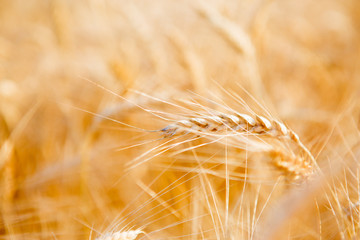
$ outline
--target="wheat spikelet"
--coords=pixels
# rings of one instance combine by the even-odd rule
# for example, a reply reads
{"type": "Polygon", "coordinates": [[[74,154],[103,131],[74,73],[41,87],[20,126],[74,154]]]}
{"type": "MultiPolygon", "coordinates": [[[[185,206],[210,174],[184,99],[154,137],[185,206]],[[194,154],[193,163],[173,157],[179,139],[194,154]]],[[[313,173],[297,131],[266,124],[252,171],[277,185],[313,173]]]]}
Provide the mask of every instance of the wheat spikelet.
{"type": "Polygon", "coordinates": [[[135,240],[139,234],[144,233],[144,232],[138,229],[138,230],[121,231],[119,231],[117,232],[104,234],[103,236],[96,238],[96,240],[135,240]]]}

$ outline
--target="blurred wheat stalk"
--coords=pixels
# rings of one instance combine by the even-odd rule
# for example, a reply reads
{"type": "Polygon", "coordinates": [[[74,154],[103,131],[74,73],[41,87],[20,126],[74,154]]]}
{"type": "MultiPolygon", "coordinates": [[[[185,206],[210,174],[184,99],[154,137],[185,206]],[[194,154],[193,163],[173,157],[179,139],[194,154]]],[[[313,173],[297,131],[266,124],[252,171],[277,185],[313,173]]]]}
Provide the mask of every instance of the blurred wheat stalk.
{"type": "Polygon", "coordinates": [[[0,239],[255,239],[360,239],[360,179],[359,171],[360,109],[359,104],[360,78],[360,3],[356,0],[332,0],[180,1],[50,0],[0,1],[0,239]]]}

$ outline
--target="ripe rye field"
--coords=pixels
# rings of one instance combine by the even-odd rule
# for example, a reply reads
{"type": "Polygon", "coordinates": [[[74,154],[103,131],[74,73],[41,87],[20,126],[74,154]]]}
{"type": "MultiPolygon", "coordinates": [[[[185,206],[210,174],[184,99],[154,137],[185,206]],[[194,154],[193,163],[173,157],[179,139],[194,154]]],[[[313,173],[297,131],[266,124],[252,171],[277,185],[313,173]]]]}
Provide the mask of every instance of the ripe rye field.
{"type": "Polygon", "coordinates": [[[360,0],[208,0],[153,0],[77,0],[0,0],[0,239],[109,240],[257,240],[308,239],[313,240],[360,239],[360,0]]]}

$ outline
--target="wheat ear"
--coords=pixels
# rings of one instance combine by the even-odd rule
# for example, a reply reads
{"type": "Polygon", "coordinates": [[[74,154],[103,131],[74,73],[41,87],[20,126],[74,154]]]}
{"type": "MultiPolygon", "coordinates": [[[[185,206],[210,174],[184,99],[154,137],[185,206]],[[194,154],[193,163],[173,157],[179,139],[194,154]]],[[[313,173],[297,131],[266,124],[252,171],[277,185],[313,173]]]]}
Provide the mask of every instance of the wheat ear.
{"type": "Polygon", "coordinates": [[[269,154],[272,159],[272,163],[283,175],[287,177],[287,179],[293,180],[306,179],[313,173],[313,168],[312,164],[307,161],[304,161],[304,159],[298,156],[291,156],[285,155],[282,151],[274,150],[269,152],[269,154]]]}
{"type": "Polygon", "coordinates": [[[165,137],[170,137],[174,135],[182,134],[188,132],[220,132],[225,130],[230,131],[228,130],[239,132],[245,132],[258,135],[267,135],[277,137],[287,137],[297,143],[300,142],[299,138],[296,133],[289,129],[282,123],[276,120],[271,121],[263,117],[258,115],[254,118],[249,115],[245,114],[235,113],[237,114],[225,114],[221,113],[221,114],[210,116],[191,118],[187,119],[178,121],[173,124],[169,125],[161,130],[165,137]]]}
{"type": "Polygon", "coordinates": [[[277,120],[271,120],[259,115],[253,117],[247,114],[237,113],[229,114],[220,113],[212,116],[196,117],[178,121],[162,129],[161,130],[165,138],[187,133],[193,133],[197,134],[229,132],[246,133],[256,136],[268,136],[276,138],[282,138],[289,139],[302,149],[309,157],[312,163],[306,162],[302,158],[285,156],[281,151],[275,150],[269,151],[270,156],[274,159],[273,163],[278,169],[291,175],[296,178],[300,176],[306,176],[312,173],[312,165],[316,166],[315,160],[311,153],[302,143],[296,133],[277,120]]]}
{"type": "Polygon", "coordinates": [[[103,236],[96,238],[96,240],[135,240],[139,234],[144,233],[144,232],[138,229],[138,230],[123,231],[119,231],[117,232],[104,234],[103,236]]]}

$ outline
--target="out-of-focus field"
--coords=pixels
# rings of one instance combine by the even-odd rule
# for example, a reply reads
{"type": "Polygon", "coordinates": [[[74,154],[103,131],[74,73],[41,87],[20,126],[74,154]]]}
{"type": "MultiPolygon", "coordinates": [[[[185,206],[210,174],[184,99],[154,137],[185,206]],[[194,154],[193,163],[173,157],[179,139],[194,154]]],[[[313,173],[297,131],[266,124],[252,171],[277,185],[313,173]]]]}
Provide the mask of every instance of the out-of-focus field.
{"type": "Polygon", "coordinates": [[[143,232],[135,239],[360,239],[360,130],[360,0],[282,0],[202,1],[46,0],[0,0],[0,239],[94,239],[108,233],[141,228],[143,232]],[[264,112],[264,107],[296,132],[315,157],[320,169],[302,184],[290,183],[269,166],[261,163],[267,159],[262,153],[249,154],[245,149],[234,149],[223,139],[190,149],[193,143],[181,142],[174,148],[161,152],[159,147],[167,144],[161,133],[146,130],[160,130],[175,120],[191,117],[202,106],[217,108],[217,104],[239,110],[240,97],[256,112],[264,112]],[[257,165],[237,167],[236,162],[249,157],[258,160],[257,165]],[[200,104],[185,110],[170,104],[186,105],[186,100],[200,104]]]}

